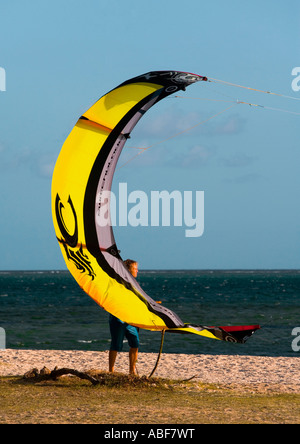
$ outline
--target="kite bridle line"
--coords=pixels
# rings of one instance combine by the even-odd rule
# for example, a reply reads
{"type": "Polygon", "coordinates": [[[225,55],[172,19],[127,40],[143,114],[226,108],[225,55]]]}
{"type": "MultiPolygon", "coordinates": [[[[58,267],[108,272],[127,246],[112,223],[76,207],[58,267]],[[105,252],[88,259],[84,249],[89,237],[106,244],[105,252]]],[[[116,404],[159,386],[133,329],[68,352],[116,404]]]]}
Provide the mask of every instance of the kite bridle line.
{"type": "Polygon", "coordinates": [[[242,100],[229,100],[213,99],[209,99],[201,97],[189,97],[179,96],[175,96],[173,97],[177,99],[194,100],[206,100],[210,102],[219,102],[234,103],[237,105],[242,105],[257,106],[255,107],[267,109],[273,111],[280,111],[284,113],[294,114],[300,117],[300,113],[281,108],[275,108],[270,106],[260,105],[256,103],[245,102],[242,100]]]}
{"type": "Polygon", "coordinates": [[[295,100],[300,100],[300,98],[282,94],[280,93],[274,93],[276,92],[262,90],[233,83],[217,79],[211,78],[207,78],[208,83],[209,82],[225,84],[225,85],[232,86],[249,90],[267,94],[271,95],[275,95],[278,96],[295,100]]]}
{"type": "MultiPolygon", "coordinates": [[[[183,134],[188,132],[201,125],[206,123],[216,117],[224,113],[232,108],[237,105],[242,104],[247,105],[253,107],[261,108],[269,110],[282,112],[296,115],[300,115],[300,113],[291,111],[285,109],[270,107],[263,105],[248,102],[237,100],[225,100],[191,97],[179,96],[177,95],[172,98],[177,98],[191,100],[203,100],[217,102],[232,103],[232,105],[226,108],[193,126],[188,128],[173,135],[165,139],[163,139],[146,147],[136,147],[132,146],[127,148],[139,150],[139,152],[118,168],[118,170],[122,168],[149,149],[153,147],[175,138],[183,134]]],[[[295,97],[273,92],[271,91],[262,90],[233,83],[217,79],[211,78],[207,78],[207,82],[214,83],[219,83],[225,85],[231,86],[258,92],[270,95],[273,95],[289,99],[296,100],[300,100],[300,98],[295,97]]]]}
{"type": "Polygon", "coordinates": [[[263,108],[269,110],[278,111],[296,115],[300,115],[300,112],[296,112],[280,108],[270,107],[264,105],[247,102],[238,100],[231,100],[211,99],[205,98],[191,97],[177,96],[173,96],[176,98],[189,100],[200,100],[218,102],[224,102],[238,104],[243,104],[248,105],[254,107],[258,107],[263,108]]]}

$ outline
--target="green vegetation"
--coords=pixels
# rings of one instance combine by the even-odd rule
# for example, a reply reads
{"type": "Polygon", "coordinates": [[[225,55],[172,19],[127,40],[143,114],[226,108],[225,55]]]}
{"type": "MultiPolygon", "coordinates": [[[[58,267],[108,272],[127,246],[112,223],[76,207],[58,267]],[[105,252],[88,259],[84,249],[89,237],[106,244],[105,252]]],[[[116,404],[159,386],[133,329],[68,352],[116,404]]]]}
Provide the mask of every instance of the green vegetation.
{"type": "Polygon", "coordinates": [[[196,380],[188,381],[175,381],[157,378],[150,379],[118,374],[100,373],[99,384],[95,385],[73,376],[63,376],[56,380],[42,380],[38,378],[25,379],[18,377],[0,377],[0,423],[90,423],[113,424],[191,424],[214,423],[300,423],[300,394],[280,393],[276,390],[268,391],[248,386],[226,386],[200,383],[196,380]]]}

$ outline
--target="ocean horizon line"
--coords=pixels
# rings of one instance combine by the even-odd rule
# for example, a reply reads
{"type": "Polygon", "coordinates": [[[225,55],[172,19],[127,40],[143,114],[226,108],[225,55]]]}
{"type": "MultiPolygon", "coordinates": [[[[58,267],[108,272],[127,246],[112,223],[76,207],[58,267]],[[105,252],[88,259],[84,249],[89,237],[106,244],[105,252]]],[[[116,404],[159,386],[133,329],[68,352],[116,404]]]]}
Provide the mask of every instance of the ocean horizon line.
{"type": "MultiPolygon", "coordinates": [[[[174,272],[178,271],[187,272],[195,271],[200,272],[278,272],[291,271],[300,272],[300,268],[145,268],[141,268],[138,272],[170,272],[174,271],[174,272]]],[[[0,270],[0,273],[21,272],[38,272],[42,273],[46,272],[55,273],[66,272],[70,273],[68,269],[54,269],[50,268],[48,269],[4,269],[0,270]]]]}

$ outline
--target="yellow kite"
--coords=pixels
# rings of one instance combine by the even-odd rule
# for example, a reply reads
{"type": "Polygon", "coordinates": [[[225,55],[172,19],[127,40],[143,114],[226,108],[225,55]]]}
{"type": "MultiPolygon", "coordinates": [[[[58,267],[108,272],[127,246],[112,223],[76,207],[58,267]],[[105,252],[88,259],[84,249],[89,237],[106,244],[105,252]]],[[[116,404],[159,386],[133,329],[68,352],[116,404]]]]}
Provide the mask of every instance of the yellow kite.
{"type": "Polygon", "coordinates": [[[159,71],[147,73],[126,81],[102,97],[80,117],[65,142],[59,155],[53,175],[52,186],[52,212],[56,236],[68,268],[71,273],[82,289],[98,304],[107,311],[128,324],[149,330],[188,333],[234,342],[244,342],[260,326],[220,327],[208,327],[184,323],[177,314],[155,301],[145,293],[124,265],[118,251],[111,224],[101,224],[101,210],[107,206],[107,194],[111,189],[112,181],[117,162],[125,143],[136,124],[150,107],[171,94],[177,92],[198,81],[207,81],[206,77],[178,71],[159,71]]]}

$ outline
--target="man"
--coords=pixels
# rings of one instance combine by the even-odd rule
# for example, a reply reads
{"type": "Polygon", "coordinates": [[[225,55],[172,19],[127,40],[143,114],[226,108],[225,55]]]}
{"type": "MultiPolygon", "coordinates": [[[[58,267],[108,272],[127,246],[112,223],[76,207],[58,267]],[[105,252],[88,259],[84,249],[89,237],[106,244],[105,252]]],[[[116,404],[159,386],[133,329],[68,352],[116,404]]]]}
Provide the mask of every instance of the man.
{"type": "MultiPolygon", "coordinates": [[[[109,354],[109,372],[114,372],[114,366],[117,355],[117,353],[122,351],[124,336],[128,340],[129,348],[130,346],[129,355],[129,374],[136,374],[136,365],[138,353],[139,341],[139,332],[137,327],[131,326],[112,315],[110,315],[109,320],[110,330],[112,339],[109,354]]],[[[128,259],[123,262],[135,279],[138,273],[138,262],[128,259]]]]}

